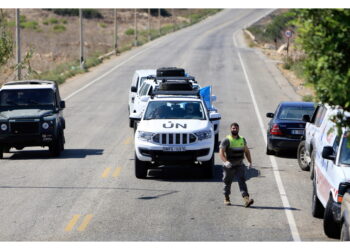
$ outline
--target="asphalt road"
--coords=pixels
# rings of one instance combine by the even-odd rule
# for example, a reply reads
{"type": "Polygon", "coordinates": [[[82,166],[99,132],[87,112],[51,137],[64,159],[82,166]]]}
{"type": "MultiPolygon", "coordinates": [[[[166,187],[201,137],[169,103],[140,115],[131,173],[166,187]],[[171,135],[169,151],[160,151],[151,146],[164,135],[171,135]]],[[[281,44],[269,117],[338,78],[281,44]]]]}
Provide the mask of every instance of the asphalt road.
{"type": "Polygon", "coordinates": [[[311,216],[311,183],[308,172],[299,170],[295,156],[270,157],[265,154],[265,128],[267,124],[266,112],[273,112],[280,101],[301,99],[275,67],[275,62],[268,59],[256,49],[248,48],[244,43],[241,29],[263,16],[271,10],[228,9],[198,24],[161,38],[109,60],[84,75],[73,78],[59,88],[66,101],[65,115],[67,126],[65,131],[66,149],[60,158],[51,158],[48,151],[38,148],[30,148],[5,154],[0,163],[0,241],[294,241],[332,241],[323,234],[322,221],[311,216]],[[216,106],[222,115],[220,139],[224,138],[229,131],[229,124],[236,120],[241,126],[240,134],[245,137],[251,150],[254,168],[249,171],[247,183],[251,196],[256,201],[250,209],[245,208],[236,183],[232,185],[231,206],[223,205],[221,162],[216,153],[215,160],[215,175],[213,179],[205,179],[196,171],[188,169],[153,172],[154,177],[144,180],[136,179],[134,175],[133,131],[128,126],[128,113],[127,108],[128,92],[133,72],[138,69],[157,68],[164,66],[174,66],[183,67],[192,75],[196,77],[201,86],[211,85],[218,100],[216,106]]]}

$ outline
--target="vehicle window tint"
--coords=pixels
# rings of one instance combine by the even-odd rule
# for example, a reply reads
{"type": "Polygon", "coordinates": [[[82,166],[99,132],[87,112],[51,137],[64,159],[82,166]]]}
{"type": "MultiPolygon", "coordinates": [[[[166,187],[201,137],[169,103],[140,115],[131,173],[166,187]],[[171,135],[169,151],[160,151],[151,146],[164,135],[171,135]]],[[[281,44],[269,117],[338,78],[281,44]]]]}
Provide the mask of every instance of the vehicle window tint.
{"type": "Polygon", "coordinates": [[[321,126],[319,125],[321,125],[326,113],[327,109],[323,107],[319,110],[319,111],[316,116],[315,123],[316,126],[319,127],[321,126]]]}
{"type": "Polygon", "coordinates": [[[149,84],[144,84],[141,88],[139,94],[141,96],[142,96],[146,95],[150,86],[149,84]]]}
{"type": "Polygon", "coordinates": [[[350,165],[350,146],[349,142],[348,137],[344,137],[342,143],[341,147],[340,156],[339,160],[340,164],[350,165]]]}
{"type": "Polygon", "coordinates": [[[336,137],[333,144],[333,149],[335,153],[336,154],[338,150],[340,141],[340,137],[338,136],[336,136],[336,137]]]}
{"type": "Polygon", "coordinates": [[[311,116],[314,111],[314,108],[312,107],[303,107],[289,106],[283,107],[282,105],[281,110],[280,108],[277,118],[283,120],[302,120],[303,115],[307,115],[311,116]]]}
{"type": "Polygon", "coordinates": [[[3,106],[27,106],[48,105],[55,105],[55,97],[53,91],[50,89],[26,89],[24,90],[5,90],[0,92],[0,105],[3,106]]]}
{"type": "Polygon", "coordinates": [[[316,117],[319,112],[320,112],[321,107],[322,106],[318,105],[315,110],[311,118],[310,123],[315,123],[316,117]]]}

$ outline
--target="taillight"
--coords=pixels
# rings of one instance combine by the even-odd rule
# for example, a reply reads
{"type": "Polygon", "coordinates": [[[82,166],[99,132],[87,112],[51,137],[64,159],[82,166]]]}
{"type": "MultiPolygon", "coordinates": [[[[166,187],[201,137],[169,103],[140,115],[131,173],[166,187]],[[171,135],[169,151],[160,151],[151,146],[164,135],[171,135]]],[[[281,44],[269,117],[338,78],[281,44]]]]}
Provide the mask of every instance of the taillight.
{"type": "Polygon", "coordinates": [[[270,130],[270,134],[273,135],[283,135],[283,134],[278,125],[279,124],[273,124],[272,128],[270,130]]]}

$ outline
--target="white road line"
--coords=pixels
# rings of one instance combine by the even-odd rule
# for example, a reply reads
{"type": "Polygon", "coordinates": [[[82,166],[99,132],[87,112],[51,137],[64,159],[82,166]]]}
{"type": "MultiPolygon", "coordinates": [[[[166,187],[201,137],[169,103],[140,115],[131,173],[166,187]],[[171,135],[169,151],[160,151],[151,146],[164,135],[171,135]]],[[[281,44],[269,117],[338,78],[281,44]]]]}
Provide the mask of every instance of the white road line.
{"type": "MultiPolygon", "coordinates": [[[[299,234],[293,214],[290,208],[290,204],[287,197],[279,171],[278,164],[273,156],[269,156],[272,166],[274,171],[273,171],[277,185],[286,215],[291,232],[294,241],[301,241],[299,234]]],[[[239,49],[237,49],[237,52],[247,85],[249,90],[255,111],[258,120],[262,135],[266,144],[267,144],[266,131],[264,127],[263,123],[258,106],[256,100],[247,72],[240,53],[239,49]]],[[[237,47],[237,42],[236,44],[235,36],[237,32],[233,33],[233,42],[235,47],[237,47]]]]}

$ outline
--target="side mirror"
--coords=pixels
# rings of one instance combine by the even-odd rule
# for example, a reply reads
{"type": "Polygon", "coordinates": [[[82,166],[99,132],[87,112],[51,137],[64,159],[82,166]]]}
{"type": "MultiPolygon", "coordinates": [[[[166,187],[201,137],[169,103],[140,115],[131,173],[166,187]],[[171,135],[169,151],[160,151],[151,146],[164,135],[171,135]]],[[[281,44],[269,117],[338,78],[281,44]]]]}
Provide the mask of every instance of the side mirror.
{"type": "Polygon", "coordinates": [[[131,86],[131,92],[135,92],[136,94],[137,90],[136,86],[131,86]]]}
{"type": "Polygon", "coordinates": [[[217,99],[218,98],[214,95],[212,95],[211,98],[211,102],[215,102],[217,99]]]}
{"type": "Polygon", "coordinates": [[[309,115],[303,115],[302,120],[305,122],[310,122],[311,119],[309,115]]]}
{"type": "Polygon", "coordinates": [[[150,97],[148,96],[143,96],[139,99],[143,102],[148,102],[148,101],[150,97]]]}
{"type": "Polygon", "coordinates": [[[210,121],[221,120],[221,115],[218,113],[209,113],[209,119],[210,121]]]}
{"type": "Polygon", "coordinates": [[[335,161],[336,156],[335,156],[334,152],[333,147],[329,146],[325,146],[322,151],[322,157],[325,159],[335,161]]]}
{"type": "Polygon", "coordinates": [[[266,113],[266,117],[271,118],[273,118],[274,117],[274,113],[266,113]]]}
{"type": "Polygon", "coordinates": [[[60,108],[63,109],[67,106],[65,106],[65,101],[60,101],[60,108]]]}

